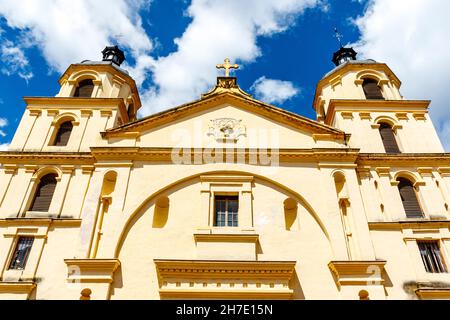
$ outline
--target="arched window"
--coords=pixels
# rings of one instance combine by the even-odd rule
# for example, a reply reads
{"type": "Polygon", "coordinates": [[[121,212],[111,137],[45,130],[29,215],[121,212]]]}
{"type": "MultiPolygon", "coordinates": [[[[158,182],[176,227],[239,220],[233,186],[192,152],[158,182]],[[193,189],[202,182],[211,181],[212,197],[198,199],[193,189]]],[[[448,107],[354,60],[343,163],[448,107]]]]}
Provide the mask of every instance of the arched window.
{"type": "Polygon", "coordinates": [[[94,90],[94,85],[93,80],[89,79],[87,79],[80,82],[79,82],[78,86],[75,91],[74,96],[75,97],[86,97],[90,98],[92,96],[93,88],[94,90]]]}
{"type": "Polygon", "coordinates": [[[33,201],[30,208],[30,211],[47,212],[49,209],[53,196],[56,187],[57,181],[56,179],[57,175],[55,174],[48,174],[41,178],[41,179],[35,193],[33,201]]]}
{"type": "Polygon", "coordinates": [[[372,79],[364,79],[362,86],[366,97],[366,99],[373,100],[384,100],[381,89],[378,85],[377,81],[372,79]]]}
{"type": "Polygon", "coordinates": [[[419,202],[417,194],[415,189],[412,183],[408,179],[402,178],[396,179],[399,183],[398,187],[403,205],[405,211],[408,218],[423,218],[423,212],[419,202]]]}
{"type": "Polygon", "coordinates": [[[386,123],[380,123],[380,127],[379,130],[380,134],[386,153],[391,154],[396,154],[401,153],[396,140],[392,126],[386,123]]]}
{"type": "Polygon", "coordinates": [[[54,139],[53,146],[66,146],[68,143],[73,127],[73,125],[71,121],[65,121],[67,122],[63,122],[59,127],[58,130],[54,139]]]}
{"type": "Polygon", "coordinates": [[[130,122],[136,120],[136,116],[134,108],[134,104],[130,104],[128,107],[127,114],[128,112],[128,117],[130,122]]]}

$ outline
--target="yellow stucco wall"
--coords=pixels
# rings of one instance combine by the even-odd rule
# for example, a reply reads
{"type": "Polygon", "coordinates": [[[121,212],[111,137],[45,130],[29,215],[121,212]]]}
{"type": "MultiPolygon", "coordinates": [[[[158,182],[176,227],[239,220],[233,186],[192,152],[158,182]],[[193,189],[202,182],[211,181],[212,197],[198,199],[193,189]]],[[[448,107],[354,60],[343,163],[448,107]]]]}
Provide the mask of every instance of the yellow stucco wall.
{"type": "Polygon", "coordinates": [[[449,248],[450,157],[444,152],[428,113],[428,102],[410,102],[401,96],[399,81],[386,65],[365,63],[340,67],[319,82],[315,103],[319,121],[314,122],[256,101],[234,88],[218,87],[197,102],[121,127],[127,121],[126,108],[132,103],[140,107],[134,81],[119,70],[103,65],[72,65],[61,79],[61,89],[55,98],[27,98],[28,106],[20,123],[9,152],[0,153],[0,284],[0,299],[79,299],[82,289],[90,288],[92,299],[248,298],[314,299],[359,299],[360,290],[367,290],[371,299],[418,299],[415,289],[440,287],[440,291],[426,297],[450,298],[450,274],[426,274],[417,245],[418,240],[439,240],[444,262],[450,264],[449,248]],[[235,195],[239,197],[239,226],[235,228],[213,227],[215,195],[235,195]],[[424,219],[407,219],[396,183],[398,177],[407,177],[414,183],[424,214],[424,219]],[[47,173],[57,173],[57,186],[48,212],[30,212],[29,207],[40,179],[47,173]],[[35,238],[25,270],[9,270],[12,253],[19,236],[31,236],[35,238]],[[402,154],[386,155],[377,126],[380,121],[392,121],[402,154]],[[378,77],[386,100],[374,103],[365,99],[360,82],[365,76],[378,77]],[[74,127],[67,147],[53,147],[48,144],[62,119],[72,119],[74,127]],[[71,98],[78,81],[87,77],[96,81],[92,99],[82,100],[71,98]],[[205,149],[227,150],[232,157],[210,162],[205,149]],[[225,128],[212,121],[224,119],[234,136],[223,142],[225,128]],[[184,157],[173,151],[182,148],[184,157]]]}

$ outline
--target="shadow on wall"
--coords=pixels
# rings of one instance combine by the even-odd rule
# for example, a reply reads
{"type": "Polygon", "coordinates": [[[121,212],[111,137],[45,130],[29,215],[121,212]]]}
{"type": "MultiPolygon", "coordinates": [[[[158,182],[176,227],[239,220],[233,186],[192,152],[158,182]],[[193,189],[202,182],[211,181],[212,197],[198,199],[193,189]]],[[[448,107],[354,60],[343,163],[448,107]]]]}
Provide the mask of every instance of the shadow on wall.
{"type": "Polygon", "coordinates": [[[164,228],[168,220],[169,208],[169,204],[170,202],[168,197],[166,196],[161,196],[156,200],[154,210],[153,220],[152,227],[155,228],[164,228]]]}
{"type": "Polygon", "coordinates": [[[305,296],[300,283],[299,279],[296,272],[295,271],[290,285],[294,292],[293,295],[293,299],[296,300],[305,300],[305,296]]]}

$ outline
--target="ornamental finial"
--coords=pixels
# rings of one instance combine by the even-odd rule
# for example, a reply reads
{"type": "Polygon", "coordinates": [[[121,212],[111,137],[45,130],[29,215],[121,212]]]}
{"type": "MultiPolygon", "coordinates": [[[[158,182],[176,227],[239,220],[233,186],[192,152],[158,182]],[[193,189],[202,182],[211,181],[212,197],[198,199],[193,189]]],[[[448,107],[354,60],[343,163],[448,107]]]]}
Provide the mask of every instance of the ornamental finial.
{"type": "Polygon", "coordinates": [[[239,65],[235,64],[231,64],[229,58],[227,58],[224,60],[224,64],[220,64],[216,65],[216,68],[219,69],[225,69],[225,77],[229,77],[230,69],[238,69],[239,67],[239,65]]]}

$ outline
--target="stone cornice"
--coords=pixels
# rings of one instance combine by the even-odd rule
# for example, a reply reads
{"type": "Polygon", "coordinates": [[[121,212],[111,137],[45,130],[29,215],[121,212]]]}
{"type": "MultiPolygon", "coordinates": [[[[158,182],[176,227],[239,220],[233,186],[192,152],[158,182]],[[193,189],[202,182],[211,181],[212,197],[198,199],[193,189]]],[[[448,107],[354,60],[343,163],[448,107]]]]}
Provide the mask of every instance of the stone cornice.
{"type": "Polygon", "coordinates": [[[407,221],[385,222],[369,222],[368,224],[370,230],[394,230],[415,229],[427,229],[431,228],[433,229],[450,228],[450,221],[446,220],[417,220],[413,221],[407,221]]]}
{"type": "Polygon", "coordinates": [[[444,288],[429,288],[423,287],[425,288],[420,288],[416,290],[415,291],[416,295],[422,300],[439,300],[450,299],[450,287],[444,288]]]}
{"type": "Polygon", "coordinates": [[[210,261],[198,260],[161,260],[155,259],[154,261],[161,281],[167,278],[211,279],[258,279],[281,280],[289,281],[292,277],[295,270],[296,261],[286,261],[280,262],[272,261],[268,262],[264,261],[220,261],[214,260],[210,261]]]}
{"type": "MultiPolygon", "coordinates": [[[[358,149],[288,149],[272,150],[268,149],[268,156],[279,156],[280,162],[300,162],[317,163],[322,162],[345,163],[355,164],[358,154],[358,149]]],[[[116,147],[111,148],[107,147],[95,147],[91,149],[93,155],[97,161],[108,161],[120,159],[124,159],[136,161],[172,161],[173,148],[149,148],[127,147],[120,148],[116,147]]],[[[234,153],[235,160],[245,158],[246,161],[254,157],[259,155],[259,151],[251,149],[223,149],[224,161],[228,152],[234,153]]],[[[193,164],[196,159],[201,158],[204,153],[210,153],[210,149],[199,149],[191,148],[182,151],[189,153],[193,164]]]]}
{"type": "Polygon", "coordinates": [[[431,101],[427,100],[374,100],[358,99],[360,100],[352,99],[332,99],[330,101],[325,120],[325,124],[329,125],[333,122],[337,109],[341,112],[347,112],[351,111],[360,112],[394,112],[398,115],[400,109],[404,113],[410,112],[415,114],[419,113],[424,115],[428,110],[431,101]]]}
{"type": "Polygon", "coordinates": [[[74,164],[92,165],[95,161],[90,152],[75,152],[67,153],[45,152],[31,152],[7,151],[5,152],[0,152],[0,163],[5,164],[27,164],[31,163],[36,164],[65,164],[76,165],[74,164]]]}
{"type": "Polygon", "coordinates": [[[31,226],[43,226],[47,227],[51,226],[72,227],[80,227],[82,220],[80,219],[67,219],[61,218],[57,219],[47,218],[7,218],[3,219],[0,219],[0,226],[8,227],[31,226]]]}
{"type": "Polygon", "coordinates": [[[398,154],[394,155],[390,154],[359,154],[357,162],[358,166],[370,166],[377,167],[381,164],[386,167],[387,166],[393,167],[398,166],[411,167],[443,167],[450,166],[450,153],[422,153],[418,154],[398,154]]]}
{"type": "Polygon", "coordinates": [[[55,109],[56,105],[60,109],[75,107],[79,110],[79,106],[85,106],[89,105],[89,109],[99,109],[99,110],[111,108],[113,107],[124,106],[124,100],[120,98],[84,98],[62,97],[25,97],[23,98],[27,105],[29,109],[38,110],[45,110],[43,109],[51,110],[55,109]]]}
{"type": "Polygon", "coordinates": [[[257,243],[259,239],[259,235],[257,234],[194,234],[194,238],[196,242],[225,242],[246,243],[257,243]]]}
{"type": "Polygon", "coordinates": [[[33,289],[37,287],[35,282],[28,281],[12,282],[1,282],[0,280],[0,293],[4,293],[25,294],[30,294],[33,289]]]}

